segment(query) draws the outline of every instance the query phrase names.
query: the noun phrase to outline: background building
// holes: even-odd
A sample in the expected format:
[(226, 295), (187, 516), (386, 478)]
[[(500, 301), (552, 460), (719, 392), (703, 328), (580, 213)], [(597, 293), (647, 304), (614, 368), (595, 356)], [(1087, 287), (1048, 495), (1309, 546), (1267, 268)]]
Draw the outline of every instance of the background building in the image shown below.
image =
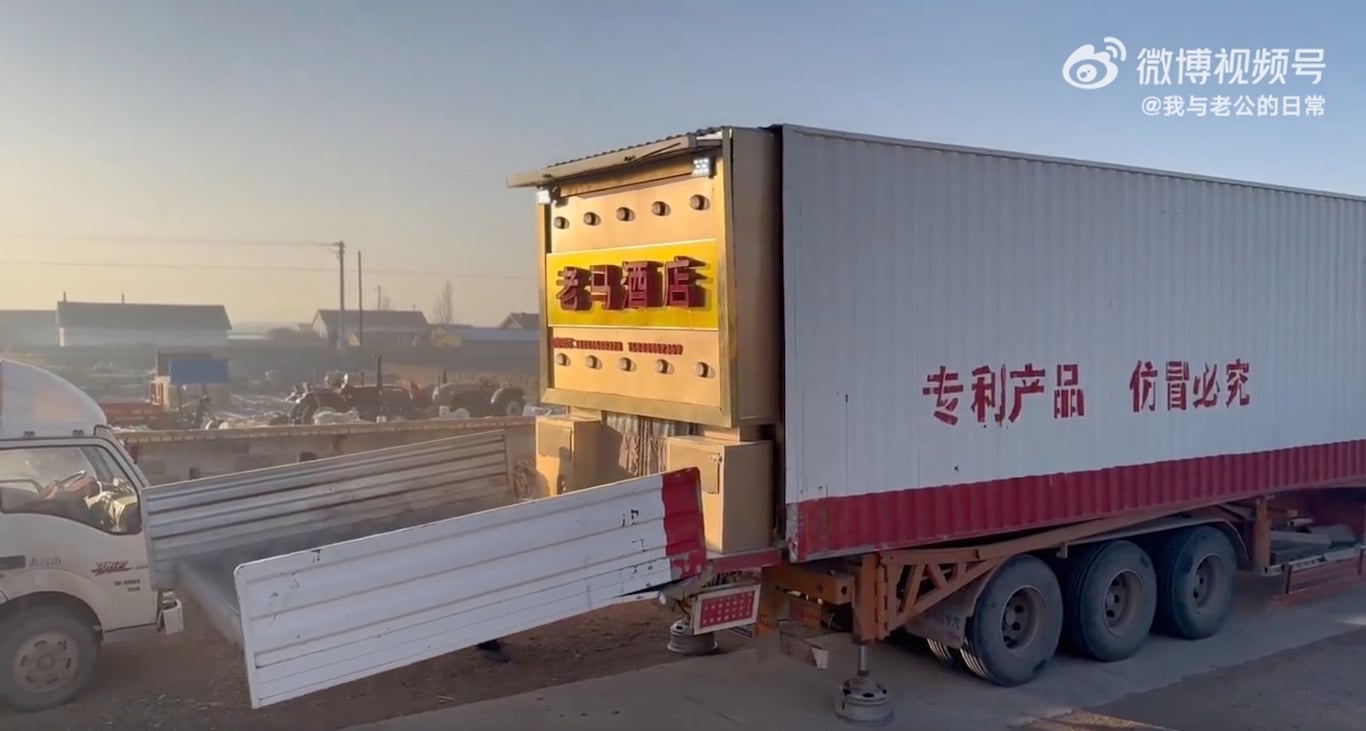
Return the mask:
[(538, 330), (540, 326), (540, 317), (539, 313), (533, 312), (513, 312), (508, 315), (498, 327), (505, 329), (515, 329)]
[(150, 345), (162, 348), (222, 348), (227, 346), (231, 323), (223, 305), (184, 305), (125, 303), (97, 303), (64, 301), (58, 303), (56, 314), (59, 342), (62, 347)]
[(0, 310), (0, 348), (33, 347), (53, 347), (59, 345), (56, 310)]
[[(357, 335), (363, 325), (364, 342), (367, 347), (400, 345), (412, 346), (417, 338), (425, 337), (429, 330), (429, 324), (423, 313), (416, 311), (388, 310), (374, 310), (364, 311), (362, 319), (356, 310), (347, 310), (345, 314), (345, 328), (348, 344), (355, 344)], [(339, 310), (317, 310), (311, 327), (317, 334), (328, 342), (335, 345), (339, 321)]]

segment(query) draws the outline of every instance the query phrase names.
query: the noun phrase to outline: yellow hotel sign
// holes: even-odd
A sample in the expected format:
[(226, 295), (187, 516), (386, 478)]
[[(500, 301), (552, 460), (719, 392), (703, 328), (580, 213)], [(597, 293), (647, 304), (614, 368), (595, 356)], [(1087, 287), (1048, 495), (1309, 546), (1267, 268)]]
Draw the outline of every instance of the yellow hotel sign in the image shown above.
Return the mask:
[(552, 327), (587, 327), (719, 329), (716, 274), (717, 244), (714, 240), (551, 253), (546, 256), (545, 278), (547, 324)]

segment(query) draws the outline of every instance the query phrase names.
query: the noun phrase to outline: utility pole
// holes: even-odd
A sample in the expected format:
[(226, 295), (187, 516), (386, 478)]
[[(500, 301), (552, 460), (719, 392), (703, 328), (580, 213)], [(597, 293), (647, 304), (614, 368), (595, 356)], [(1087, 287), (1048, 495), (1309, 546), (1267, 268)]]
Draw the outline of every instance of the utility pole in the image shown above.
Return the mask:
[(346, 340), (345, 271), (345, 243), (340, 241), (332, 245), (336, 250), (339, 266), (339, 309), (337, 331), (337, 344), (339, 352), (346, 352)]
[(356, 254), (357, 260), (357, 301), (358, 323), (358, 347), (364, 349), (364, 333), (363, 320), (364, 316), (363, 297), (363, 277), (362, 252), (357, 250)]

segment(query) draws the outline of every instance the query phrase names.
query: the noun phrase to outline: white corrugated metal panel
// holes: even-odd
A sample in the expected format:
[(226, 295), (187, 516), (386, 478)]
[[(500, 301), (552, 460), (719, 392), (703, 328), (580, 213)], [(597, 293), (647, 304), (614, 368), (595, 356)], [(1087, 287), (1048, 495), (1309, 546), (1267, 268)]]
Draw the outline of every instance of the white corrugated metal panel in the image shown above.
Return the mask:
[(651, 597), (650, 590), (700, 572), (705, 561), (697, 470), (644, 477), (254, 562), (237, 567), (235, 577), (253, 708), (272, 704), (621, 602)]
[(506, 436), (499, 430), (150, 487), (142, 491), (141, 504), (154, 584), (163, 589), (175, 588), (179, 562), (207, 560), (247, 560), (329, 543), (380, 530), (387, 530), (505, 505), (515, 500), (508, 471)]
[[(789, 503), (1046, 475), (1365, 439), (1362, 316), (1366, 200), (1085, 164), (785, 128), (783, 153), (784, 259), (786, 318), (787, 499)], [(974, 410), (974, 368), (1019, 370), (1028, 364), (1043, 370), (1043, 393), (1025, 394), (1017, 420), (997, 424), (992, 407), (981, 424)], [(1167, 408), (1167, 361), (1187, 361), (1196, 376), (1209, 364), (1217, 370), (1218, 407), (1191, 408), (1198, 388), (1185, 381), (1186, 411)], [(958, 376), (957, 426), (938, 420), (928, 378), (942, 367)], [(1085, 413), (1055, 419), (1059, 365), (1075, 364)], [(1134, 413), (1130, 383), (1137, 364), (1150, 361), (1158, 372), (1151, 384), (1156, 408)], [(1227, 405), (1229, 363), (1248, 363), (1247, 406)]]

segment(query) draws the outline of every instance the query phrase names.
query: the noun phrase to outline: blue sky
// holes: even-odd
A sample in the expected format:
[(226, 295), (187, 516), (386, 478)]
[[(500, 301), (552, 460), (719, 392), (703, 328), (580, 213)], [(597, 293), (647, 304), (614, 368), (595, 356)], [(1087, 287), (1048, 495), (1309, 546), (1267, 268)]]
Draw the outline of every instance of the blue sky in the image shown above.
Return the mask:
[[(428, 308), (447, 274), (453, 279), (461, 319), (490, 323), (512, 309), (536, 309), (530, 192), (505, 189), (505, 176), (557, 160), (709, 125), (791, 123), (1195, 172), (1366, 195), (1366, 11), (1349, 3), (836, 2), (592, 0), (223, 2), (10, 0), (0, 17), (0, 261), (74, 261), (153, 265), (158, 268), (0, 264), (0, 307), (48, 307), (66, 290), (73, 299), (225, 302), (235, 320), (300, 320), (335, 301), (336, 281), (322, 247), (119, 243), (111, 237), (344, 241), (366, 253), (368, 296), (381, 285), (398, 307)], [(1323, 48), (1326, 66), (1319, 85), (1292, 74), (1284, 87), (1140, 87), (1137, 54), (1144, 48)], [(1145, 95), (1323, 95), (1325, 115), (1315, 118), (1149, 118), (1139, 108)], [(1085, 92), (1062, 82), (1061, 64), (1076, 47), (1118, 36), (1129, 51), (1117, 82)], [(312, 269), (279, 272), (180, 268), (204, 265)]]

